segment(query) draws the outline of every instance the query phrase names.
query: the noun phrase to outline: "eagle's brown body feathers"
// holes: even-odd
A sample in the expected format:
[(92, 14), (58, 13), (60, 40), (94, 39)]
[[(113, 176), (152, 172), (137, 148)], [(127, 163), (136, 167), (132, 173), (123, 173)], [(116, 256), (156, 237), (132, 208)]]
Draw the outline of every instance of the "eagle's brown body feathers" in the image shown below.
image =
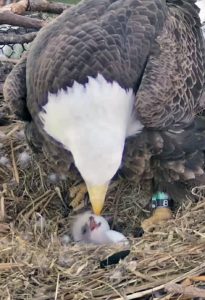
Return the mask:
[(138, 117), (145, 127), (140, 134), (127, 139), (123, 158), (122, 170), (128, 176), (137, 181), (144, 178), (153, 178), (160, 184), (189, 180), (202, 176), (204, 172), (205, 126), (205, 117), (198, 114), (204, 109), (205, 89), (205, 49), (198, 12), (193, 0), (178, 0), (174, 1), (154, 0), (88, 0), (66, 11), (50, 24), (40, 31), (28, 53), (9, 75), (4, 88), (5, 98), (9, 101), (14, 112), (23, 119), (29, 120), (26, 131), (29, 142), (44, 151), (57, 162), (59, 159), (65, 170), (69, 168), (72, 158), (71, 154), (43, 132), (38, 115), (39, 110), (47, 101), (48, 92), (56, 93), (61, 88), (71, 87), (75, 81), (85, 85), (89, 76), (96, 77), (98, 73), (102, 74), (107, 81), (117, 81), (124, 89), (133, 88), (136, 94), (135, 112)]

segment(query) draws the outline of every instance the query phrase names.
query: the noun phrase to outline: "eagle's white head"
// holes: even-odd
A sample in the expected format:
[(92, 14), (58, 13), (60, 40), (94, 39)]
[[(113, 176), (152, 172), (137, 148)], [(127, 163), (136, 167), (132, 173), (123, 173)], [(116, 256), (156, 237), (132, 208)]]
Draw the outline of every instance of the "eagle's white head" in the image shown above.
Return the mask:
[(204, 23), (205, 21), (205, 1), (203, 0), (197, 0), (196, 4), (200, 9), (199, 15), (200, 17), (201, 23)]
[(133, 117), (133, 109), (135, 97), (132, 89), (128, 90), (123, 89), (117, 82), (110, 83), (105, 80), (103, 76), (99, 75), (95, 78), (89, 77), (87, 85), (82, 85), (76, 82), (72, 86), (66, 90), (59, 90), (57, 94), (49, 94), (47, 103), (40, 114), (40, 117), (44, 125), (44, 130), (55, 139), (63, 144), (65, 148), (71, 152), (74, 158), (75, 164), (86, 183), (93, 209), (96, 214), (100, 214), (103, 206), (108, 186), (110, 181), (117, 171), (120, 166), (126, 137), (141, 131), (143, 127), (142, 124)]

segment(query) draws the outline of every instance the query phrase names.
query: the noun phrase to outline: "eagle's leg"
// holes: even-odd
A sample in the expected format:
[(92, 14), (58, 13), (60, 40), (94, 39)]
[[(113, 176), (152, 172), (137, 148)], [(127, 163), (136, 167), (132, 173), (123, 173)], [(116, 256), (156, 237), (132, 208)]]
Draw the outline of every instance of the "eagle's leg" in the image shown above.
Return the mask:
[(70, 196), (72, 199), (70, 206), (75, 210), (79, 209), (83, 207), (84, 207), (84, 200), (83, 202), (86, 192), (87, 194), (87, 188), (85, 184), (86, 183), (79, 183), (81, 184), (71, 187), (69, 193), (70, 191)]
[(153, 195), (152, 200), (152, 205), (155, 209), (152, 216), (149, 218), (144, 220), (141, 224), (141, 226), (144, 231), (148, 231), (150, 230), (156, 225), (166, 221), (172, 218), (172, 212), (169, 205), (169, 200), (170, 202), (168, 195), (165, 193), (160, 193), (160, 192)]

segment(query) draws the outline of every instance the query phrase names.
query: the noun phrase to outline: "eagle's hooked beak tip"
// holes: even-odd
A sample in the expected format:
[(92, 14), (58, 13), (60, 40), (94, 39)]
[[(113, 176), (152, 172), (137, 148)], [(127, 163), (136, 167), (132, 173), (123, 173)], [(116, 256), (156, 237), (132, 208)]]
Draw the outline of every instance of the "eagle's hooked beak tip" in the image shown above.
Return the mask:
[(104, 205), (106, 193), (108, 188), (108, 184), (103, 184), (105, 185), (87, 186), (90, 200), (91, 202), (94, 214), (99, 215), (100, 215)]

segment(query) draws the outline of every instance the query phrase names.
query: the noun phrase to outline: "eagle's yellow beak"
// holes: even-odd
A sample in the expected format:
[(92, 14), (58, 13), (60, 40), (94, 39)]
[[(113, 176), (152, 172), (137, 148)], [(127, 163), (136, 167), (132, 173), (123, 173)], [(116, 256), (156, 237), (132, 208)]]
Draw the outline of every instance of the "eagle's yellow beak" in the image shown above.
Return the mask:
[(92, 205), (93, 210), (96, 215), (100, 215), (101, 212), (103, 208), (106, 194), (108, 188), (108, 184), (104, 184), (106, 185), (91, 186), (87, 186), (88, 191), (90, 200)]

